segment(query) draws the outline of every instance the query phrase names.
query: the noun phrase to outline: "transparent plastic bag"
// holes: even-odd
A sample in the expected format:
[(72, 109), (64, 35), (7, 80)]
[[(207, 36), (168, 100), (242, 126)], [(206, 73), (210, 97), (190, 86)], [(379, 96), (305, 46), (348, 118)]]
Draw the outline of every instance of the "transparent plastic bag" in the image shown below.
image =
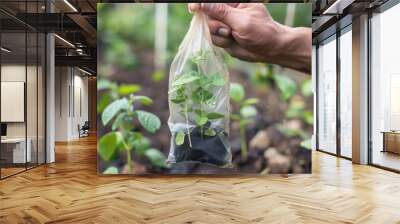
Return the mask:
[(167, 162), (171, 163), (188, 162), (206, 163), (222, 167), (230, 167), (232, 159), (228, 138), (229, 130), (229, 75), (221, 54), (218, 51), (212, 44), (210, 33), (207, 23), (207, 17), (200, 12), (196, 12), (191, 22), (190, 27), (179, 48), (178, 52), (171, 65), (169, 77), (169, 104), (170, 116), (168, 122), (169, 127), (172, 134), (171, 139), (171, 147)]

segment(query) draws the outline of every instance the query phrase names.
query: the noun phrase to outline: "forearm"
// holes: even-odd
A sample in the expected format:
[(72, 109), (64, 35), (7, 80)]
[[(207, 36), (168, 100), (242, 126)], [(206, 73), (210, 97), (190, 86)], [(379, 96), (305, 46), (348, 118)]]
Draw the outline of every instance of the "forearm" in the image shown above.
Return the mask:
[(271, 63), (277, 64), (297, 70), (303, 72), (310, 73), (311, 69), (312, 39), (312, 33), (310, 28), (306, 28), (302, 27), (298, 28), (294, 28), (283, 26), (284, 30), (277, 41), (277, 47), (276, 54), (271, 56), (267, 56), (267, 61)]

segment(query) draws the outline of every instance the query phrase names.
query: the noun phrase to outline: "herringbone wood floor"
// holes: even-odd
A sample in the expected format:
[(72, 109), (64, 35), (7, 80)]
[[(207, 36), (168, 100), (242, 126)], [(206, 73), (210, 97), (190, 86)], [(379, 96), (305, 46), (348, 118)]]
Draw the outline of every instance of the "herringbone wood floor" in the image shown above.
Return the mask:
[(0, 223), (165, 223), (171, 224), (186, 223), (337, 223), (371, 223), (375, 224), (400, 223), (400, 175), (375, 168), (366, 166), (353, 165), (348, 161), (318, 152), (313, 153), (313, 175), (249, 177), (132, 177), (125, 176), (115, 177), (99, 177), (96, 173), (96, 139), (92, 137), (77, 142), (57, 145), (57, 163), (40, 167), (10, 178), (0, 181)]

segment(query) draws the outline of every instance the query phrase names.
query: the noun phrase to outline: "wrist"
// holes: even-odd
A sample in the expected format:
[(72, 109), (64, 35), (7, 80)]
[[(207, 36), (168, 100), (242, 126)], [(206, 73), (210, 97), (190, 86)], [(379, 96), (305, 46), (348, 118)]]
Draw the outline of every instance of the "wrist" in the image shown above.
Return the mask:
[(275, 36), (276, 40), (274, 45), (273, 50), (268, 50), (265, 52), (269, 52), (266, 59), (266, 62), (277, 64), (294, 69), (305, 72), (309, 72), (311, 69), (311, 33), (309, 28), (300, 27), (298, 28), (294, 28), (278, 24), (279, 28), (278, 35)]

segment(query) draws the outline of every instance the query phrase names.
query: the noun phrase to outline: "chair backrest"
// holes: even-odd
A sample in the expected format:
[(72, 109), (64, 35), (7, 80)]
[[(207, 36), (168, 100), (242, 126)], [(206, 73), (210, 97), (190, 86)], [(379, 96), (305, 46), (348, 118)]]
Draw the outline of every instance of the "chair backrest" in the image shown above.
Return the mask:
[(86, 128), (90, 128), (90, 124), (89, 121), (85, 121), (84, 125), (82, 127)]

